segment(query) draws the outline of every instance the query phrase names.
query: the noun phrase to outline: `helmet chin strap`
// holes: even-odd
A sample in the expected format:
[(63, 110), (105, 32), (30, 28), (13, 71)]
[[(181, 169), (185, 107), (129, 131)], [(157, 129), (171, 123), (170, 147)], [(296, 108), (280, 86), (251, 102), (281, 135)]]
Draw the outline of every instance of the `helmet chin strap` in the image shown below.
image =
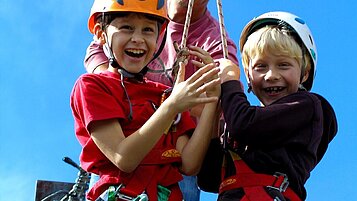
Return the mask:
[(133, 78), (139, 81), (142, 81), (144, 76), (148, 70), (146, 65), (139, 73), (132, 73), (128, 71), (121, 66), (119, 64), (115, 58), (115, 56), (114, 56), (110, 42), (105, 32), (104, 34), (103, 34), (106, 41), (107, 42), (103, 45), (103, 49), (106, 56), (108, 57), (109, 63), (112, 67), (117, 68), (119, 73), (125, 78)]
[[(119, 64), (115, 58), (115, 57), (112, 50), (111, 44), (106, 33), (104, 31), (103, 35), (106, 41), (107, 42), (103, 45), (103, 49), (106, 56), (108, 57), (109, 63), (112, 67), (117, 68), (119, 72), (123, 77), (128, 78), (133, 78), (139, 81), (142, 81), (145, 75), (148, 71), (149, 69), (147, 66), (147, 65), (138, 73), (131, 73), (121, 66)], [(164, 33), (163, 38), (161, 42), (160, 46), (158, 50), (153, 57), (149, 63), (154, 60), (160, 55), (164, 48), (166, 42), (167, 34), (167, 28)]]
[[(121, 84), (124, 90), (127, 99), (129, 103), (129, 110), (128, 119), (131, 121), (133, 118), (133, 113), (132, 104), (124, 83), (124, 78), (130, 78), (134, 79), (138, 81), (143, 81), (144, 76), (147, 72), (149, 67), (145, 66), (139, 73), (133, 73), (129, 72), (119, 65), (114, 56), (110, 42), (105, 32), (103, 34), (106, 42), (103, 46), (103, 50), (106, 56), (108, 57), (109, 63), (112, 67), (117, 68), (121, 76)], [(152, 61), (157, 58), (163, 49), (166, 42), (166, 38), (167, 32), (165, 29), (165, 34), (160, 46), (158, 50), (151, 61)]]
[(306, 49), (303, 47), (301, 47), (302, 55), (301, 73), (300, 79), (299, 90), (307, 91), (308, 90), (304, 87), (303, 83), (303, 80), (305, 75), (306, 65), (307, 62), (305, 60)]

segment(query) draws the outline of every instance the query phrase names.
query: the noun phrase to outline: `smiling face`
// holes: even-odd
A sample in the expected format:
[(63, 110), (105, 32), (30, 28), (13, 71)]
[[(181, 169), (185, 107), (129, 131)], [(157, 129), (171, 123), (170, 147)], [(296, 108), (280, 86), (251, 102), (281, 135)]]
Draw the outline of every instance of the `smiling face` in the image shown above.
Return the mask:
[(133, 73), (137, 73), (141, 71), (152, 59), (156, 49), (157, 42), (159, 30), (158, 29), (158, 22), (152, 19), (147, 18), (145, 15), (133, 13), (122, 17), (118, 17), (113, 20), (109, 25), (106, 30), (107, 37), (115, 58), (120, 66), (129, 72)]
[(242, 55), (242, 60), (246, 76), (252, 87), (252, 90), (261, 102), (262, 104), (266, 106), (283, 97), (298, 91), (300, 84), (306, 80), (308, 76), (309, 69), (304, 67), (308, 64), (303, 57), (303, 53), (301, 48), (288, 31), (275, 26), (266, 26), (252, 33), (248, 38), (243, 48)]
[(299, 64), (296, 59), (285, 56), (278, 56), (271, 54), (262, 55), (258, 54), (253, 58), (251, 58), (251, 67), (249, 67), (249, 73), (250, 81), (252, 89), (255, 94), (264, 105), (269, 105), (273, 102), (283, 97), (293, 93), (297, 92), (299, 87), (301, 74), (301, 68)]

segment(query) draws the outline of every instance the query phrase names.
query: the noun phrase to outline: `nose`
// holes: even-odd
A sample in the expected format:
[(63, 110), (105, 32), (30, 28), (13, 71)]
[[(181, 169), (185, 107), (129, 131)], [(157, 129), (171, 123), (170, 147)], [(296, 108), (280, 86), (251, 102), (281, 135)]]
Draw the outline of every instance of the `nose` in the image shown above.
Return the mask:
[(139, 31), (134, 31), (131, 38), (131, 41), (137, 43), (142, 43), (144, 42), (144, 38), (141, 32)]
[(265, 75), (265, 79), (266, 81), (270, 81), (279, 80), (281, 77), (279, 71), (273, 68), (270, 68)]

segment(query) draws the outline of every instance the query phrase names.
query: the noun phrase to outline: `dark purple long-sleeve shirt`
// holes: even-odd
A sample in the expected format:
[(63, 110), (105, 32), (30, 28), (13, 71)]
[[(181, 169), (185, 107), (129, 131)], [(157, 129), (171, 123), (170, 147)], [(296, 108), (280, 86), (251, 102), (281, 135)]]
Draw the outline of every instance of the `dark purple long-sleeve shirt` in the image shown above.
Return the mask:
[[(334, 111), (331, 106), (324, 98), (319, 95), (305, 91), (300, 91), (284, 97), (265, 107), (250, 105), (239, 81), (229, 81), (222, 84), (222, 91), (221, 100), (224, 117), (230, 137), (236, 141), (238, 145), (235, 150), (250, 167), (257, 173), (273, 174), (279, 172), (287, 174), (290, 184), (289, 186), (297, 193), (302, 200), (306, 200), (306, 191), (304, 187), (305, 182), (309, 178), (310, 173), (320, 160), (326, 151), (328, 144), (336, 134), (337, 130), (337, 123)], [(202, 177), (206, 173), (212, 171), (217, 171), (217, 164), (215, 168), (213, 164), (218, 162), (214, 159), (224, 152), (215, 150), (211, 147), (207, 155), (203, 165), (199, 183), (208, 182), (206, 177)], [(234, 173), (234, 165), (229, 165), (226, 172), (230, 173)]]

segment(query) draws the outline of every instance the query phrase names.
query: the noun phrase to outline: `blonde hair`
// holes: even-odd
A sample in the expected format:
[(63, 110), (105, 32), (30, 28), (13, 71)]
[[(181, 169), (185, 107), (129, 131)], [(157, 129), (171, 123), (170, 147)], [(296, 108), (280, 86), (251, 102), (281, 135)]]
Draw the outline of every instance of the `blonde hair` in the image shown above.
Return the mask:
[[(242, 54), (242, 63), (246, 73), (249, 68), (251, 58), (252, 58), (259, 54), (265, 54), (269, 53), (278, 56), (285, 56), (296, 59), (299, 64), (302, 68), (302, 75), (303, 77), (306, 71), (310, 71), (311, 65), (310, 57), (306, 49), (303, 45), (299, 40), (298, 35), (294, 36), (294, 32), (284, 27), (268, 25), (255, 31), (250, 35), (248, 37), (243, 47)], [(301, 46), (299, 45), (298, 41), (300, 42)]]

